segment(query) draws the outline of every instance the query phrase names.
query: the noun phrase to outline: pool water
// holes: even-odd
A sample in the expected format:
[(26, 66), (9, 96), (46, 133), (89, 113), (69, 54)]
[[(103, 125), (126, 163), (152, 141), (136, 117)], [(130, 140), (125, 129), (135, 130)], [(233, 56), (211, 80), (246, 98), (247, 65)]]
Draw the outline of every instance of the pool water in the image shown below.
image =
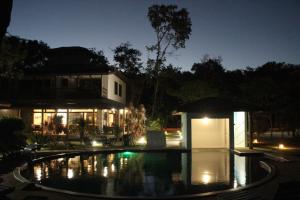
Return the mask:
[(23, 176), (34, 182), (45, 186), (77, 192), (109, 196), (148, 196), (157, 197), (194, 194), (241, 187), (259, 180), (268, 174), (259, 164), (260, 157), (242, 157), (232, 154), (228, 151), (224, 150), (197, 150), (199, 151), (185, 152), (133, 152), (131, 151), (110, 153), (88, 154), (83, 154), (71, 157), (61, 157), (61, 158), (37, 162), (30, 164), (26, 170), (22, 172)]

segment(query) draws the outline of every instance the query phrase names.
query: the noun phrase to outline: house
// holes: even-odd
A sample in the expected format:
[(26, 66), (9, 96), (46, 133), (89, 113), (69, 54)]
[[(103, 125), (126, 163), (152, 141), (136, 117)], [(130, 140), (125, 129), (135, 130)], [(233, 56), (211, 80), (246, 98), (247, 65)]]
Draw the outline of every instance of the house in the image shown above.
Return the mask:
[(233, 149), (239, 147), (246, 147), (249, 142), (249, 132), (250, 128), (249, 124), (249, 115), (248, 111), (251, 110), (250, 106), (228, 99), (211, 97), (203, 99), (190, 103), (186, 104), (179, 108), (177, 114), (181, 115), (182, 131), (182, 146), (188, 149), (199, 148), (218, 148)]
[(7, 80), (2, 80), (0, 87), (1, 94), (0, 99), (0, 116), (16, 116), (20, 117), (24, 120), (26, 125), (34, 130), (45, 134), (51, 132), (49, 127), (53, 120), (54, 116), (61, 116), (62, 120), (62, 125), (69, 130), (71, 134), (76, 132), (77, 119), (84, 118), (87, 122), (90, 128), (101, 132), (105, 127), (112, 127), (116, 124), (125, 130), (125, 120), (127, 111), (126, 106), (127, 81), (126, 77), (119, 72), (114, 70), (105, 63), (98, 62), (94, 60), (94, 55), (90, 50), (80, 47), (64, 47), (49, 50), (47, 57), (47, 64), (43, 67), (25, 69), (24, 76), (17, 81)]

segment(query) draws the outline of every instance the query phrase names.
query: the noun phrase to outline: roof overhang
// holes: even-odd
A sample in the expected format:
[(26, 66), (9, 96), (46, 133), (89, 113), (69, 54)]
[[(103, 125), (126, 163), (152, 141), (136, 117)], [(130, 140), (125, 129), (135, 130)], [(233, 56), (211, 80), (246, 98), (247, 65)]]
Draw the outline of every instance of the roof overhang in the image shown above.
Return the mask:
[(111, 100), (105, 98), (102, 98), (98, 99), (74, 99), (54, 100), (27, 100), (25, 99), (21, 100), (17, 100), (13, 102), (12, 103), (12, 107), (23, 107), (42, 108), (100, 108), (107, 109), (114, 108), (118, 109), (126, 107), (125, 106), (125, 105), (119, 102)]

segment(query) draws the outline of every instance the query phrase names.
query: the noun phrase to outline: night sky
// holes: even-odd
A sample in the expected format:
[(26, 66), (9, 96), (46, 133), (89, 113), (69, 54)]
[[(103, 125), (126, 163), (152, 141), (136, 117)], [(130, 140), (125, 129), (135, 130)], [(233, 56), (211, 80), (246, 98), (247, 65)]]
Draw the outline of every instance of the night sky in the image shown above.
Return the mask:
[(300, 64), (300, 0), (182, 0), (174, 1), (126, 0), (14, 0), (11, 23), (8, 32), (13, 35), (17, 35), (24, 38), (41, 40), (47, 43), (50, 47), (71, 46), (81, 46), (89, 48), (94, 47), (98, 50), (103, 50), (112, 65), (112, 49), (123, 42), (129, 41), (133, 46), (142, 52), (144, 61), (147, 57), (145, 46), (154, 43), (154, 32), (147, 18), (147, 8), (153, 4), (177, 4), (180, 8), (184, 7), (189, 11), (192, 22), (192, 34), (190, 39), (186, 44), (186, 48), (178, 51), (167, 61), (184, 70), (190, 70), (193, 63), (200, 61), (204, 54), (208, 54), (214, 57), (221, 56), (226, 69), (243, 68), (247, 66), (256, 67), (268, 61), (276, 61)]

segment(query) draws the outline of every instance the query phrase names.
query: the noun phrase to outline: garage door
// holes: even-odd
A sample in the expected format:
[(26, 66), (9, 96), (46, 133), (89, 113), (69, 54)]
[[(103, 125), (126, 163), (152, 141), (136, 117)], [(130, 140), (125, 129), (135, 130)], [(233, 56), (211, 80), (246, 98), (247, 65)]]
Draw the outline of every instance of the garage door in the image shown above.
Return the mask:
[(199, 119), (192, 119), (191, 122), (191, 131), (192, 129), (191, 140), (192, 148), (229, 148), (229, 120), (228, 118), (216, 119), (206, 118), (203, 118)]

